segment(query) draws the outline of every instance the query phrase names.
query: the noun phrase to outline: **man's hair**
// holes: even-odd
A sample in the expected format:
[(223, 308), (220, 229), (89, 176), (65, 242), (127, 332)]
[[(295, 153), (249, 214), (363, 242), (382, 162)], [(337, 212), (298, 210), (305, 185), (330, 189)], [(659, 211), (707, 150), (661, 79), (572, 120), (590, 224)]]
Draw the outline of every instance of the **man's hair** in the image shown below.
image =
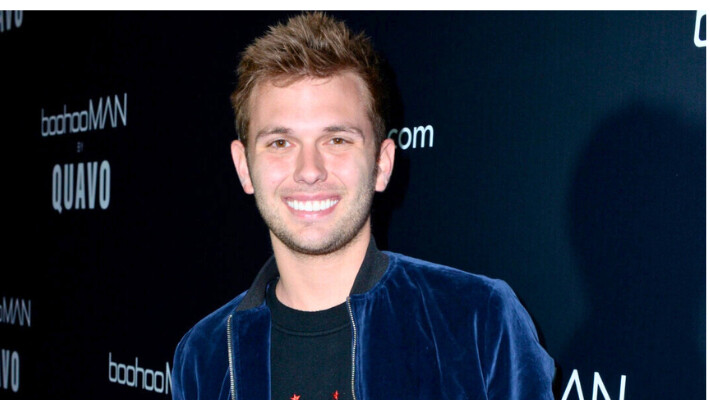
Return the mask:
[(366, 98), (369, 118), (373, 128), (377, 150), (385, 135), (384, 107), (385, 103), (385, 92), (380, 69), (381, 63), (368, 37), (361, 33), (356, 35), (348, 29), (344, 23), (320, 12), (301, 14), (290, 18), (285, 25), (280, 23), (270, 27), (266, 34), (258, 38), (244, 50), (237, 70), (238, 78), (237, 88), (230, 98), (236, 115), (236, 128), (239, 136), (246, 147), (250, 117), (250, 100), (256, 86), (264, 82), (270, 82), (279, 86), (286, 86), (304, 78), (328, 78), (340, 73), (353, 72), (363, 79), (367, 91)]

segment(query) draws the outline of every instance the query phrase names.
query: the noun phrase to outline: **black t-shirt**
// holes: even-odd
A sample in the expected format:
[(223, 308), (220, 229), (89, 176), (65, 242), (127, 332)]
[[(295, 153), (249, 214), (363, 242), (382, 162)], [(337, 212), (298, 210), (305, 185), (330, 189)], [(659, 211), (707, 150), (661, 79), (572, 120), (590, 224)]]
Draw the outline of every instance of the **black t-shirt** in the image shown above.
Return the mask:
[(271, 399), (276, 400), (352, 400), (351, 387), (351, 354), (352, 336), (351, 325), (346, 303), (322, 311), (310, 312), (292, 309), (279, 302), (275, 294), (276, 280), (269, 285), (266, 301), (272, 315), (271, 342)]

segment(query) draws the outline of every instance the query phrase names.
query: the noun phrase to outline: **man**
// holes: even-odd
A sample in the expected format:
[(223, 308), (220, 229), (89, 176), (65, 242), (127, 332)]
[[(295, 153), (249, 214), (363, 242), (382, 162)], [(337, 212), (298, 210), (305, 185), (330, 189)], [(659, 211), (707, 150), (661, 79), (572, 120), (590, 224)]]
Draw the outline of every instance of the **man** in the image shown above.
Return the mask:
[(343, 399), (551, 399), (552, 361), (539, 344), (533, 323), (506, 283), (377, 249), (371, 234), (370, 210), (374, 192), (386, 189), (394, 163), (395, 144), (385, 136), (379, 62), (367, 38), (352, 34), (342, 23), (320, 13), (302, 14), (274, 27), (245, 50), (238, 69), (239, 81), (233, 99), (240, 139), (232, 143), (233, 160), (244, 192), (255, 195), (256, 204), (269, 229), (274, 256), (262, 268), (250, 289), (202, 320), (186, 334), (176, 349), (172, 379), (174, 399), (276, 399), (280, 400)]

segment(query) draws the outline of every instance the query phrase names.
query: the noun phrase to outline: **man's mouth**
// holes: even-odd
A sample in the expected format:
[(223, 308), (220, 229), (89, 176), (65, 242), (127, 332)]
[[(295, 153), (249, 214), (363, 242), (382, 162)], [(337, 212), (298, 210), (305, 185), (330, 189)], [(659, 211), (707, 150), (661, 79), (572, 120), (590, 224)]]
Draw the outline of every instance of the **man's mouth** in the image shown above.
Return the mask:
[(288, 199), (287, 203), (289, 207), (297, 211), (313, 212), (317, 212), (329, 209), (340, 201), (336, 199), (315, 200), (301, 201), (292, 199)]

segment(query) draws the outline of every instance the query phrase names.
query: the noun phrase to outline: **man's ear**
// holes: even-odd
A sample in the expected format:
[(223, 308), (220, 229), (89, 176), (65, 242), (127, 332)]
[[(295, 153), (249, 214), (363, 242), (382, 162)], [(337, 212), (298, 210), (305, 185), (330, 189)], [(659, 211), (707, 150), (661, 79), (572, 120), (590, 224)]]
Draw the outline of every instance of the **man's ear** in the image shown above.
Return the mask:
[(389, 181), (393, 170), (395, 154), (395, 144), (393, 140), (387, 137), (382, 143), (380, 147), (378, 160), (377, 161), (378, 168), (376, 180), (375, 191), (381, 192), (385, 190)]
[(254, 194), (254, 189), (249, 173), (249, 169), (246, 156), (246, 150), (243, 144), (240, 140), (234, 140), (231, 144), (231, 151), (234, 165), (244, 192), (248, 194)]

